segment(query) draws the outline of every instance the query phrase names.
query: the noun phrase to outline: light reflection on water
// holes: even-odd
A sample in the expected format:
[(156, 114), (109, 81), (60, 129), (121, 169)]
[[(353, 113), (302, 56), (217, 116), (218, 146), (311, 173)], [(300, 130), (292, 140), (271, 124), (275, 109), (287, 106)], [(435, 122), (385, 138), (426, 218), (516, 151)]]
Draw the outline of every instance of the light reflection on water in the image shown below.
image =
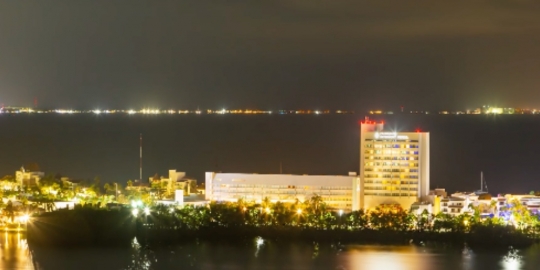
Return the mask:
[(437, 246), (416, 246), (412, 245), (396, 246), (370, 245), (344, 245), (337, 243), (299, 243), (277, 242), (269, 239), (257, 238), (241, 243), (220, 243), (199, 241), (171, 246), (163, 246), (150, 248), (142, 245), (134, 238), (130, 246), (110, 248), (29, 248), (24, 234), (10, 233), (0, 233), (2, 249), (0, 269), (36, 269), (40, 270), (59, 269), (127, 269), (131, 270), (170, 269), (311, 269), (339, 270), (360, 269), (425, 270), (432, 269), (443, 270), (447, 269), (458, 270), (490, 269), (513, 270), (537, 270), (540, 263), (540, 245), (524, 250), (509, 249), (505, 251), (473, 251), (468, 248)]
[(419, 252), (418, 248), (412, 247), (389, 247), (367, 246), (360, 246), (358, 247), (353, 247), (346, 253), (345, 260), (347, 261), (346, 265), (346, 269), (382, 269), (405, 270), (415, 270), (432, 269), (433, 263), (433, 254)]
[(0, 269), (35, 269), (32, 261), (32, 257), (29, 249), (27, 244), (25, 235), (19, 233), (7, 232), (3, 232), (5, 233), (0, 233), (0, 237), (3, 238), (0, 242), (1, 248), (1, 252)]

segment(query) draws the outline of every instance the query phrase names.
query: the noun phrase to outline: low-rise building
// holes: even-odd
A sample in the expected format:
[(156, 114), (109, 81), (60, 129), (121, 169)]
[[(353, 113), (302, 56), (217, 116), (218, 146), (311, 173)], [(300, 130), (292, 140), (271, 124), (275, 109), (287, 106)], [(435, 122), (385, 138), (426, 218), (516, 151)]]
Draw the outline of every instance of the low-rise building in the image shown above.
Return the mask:
[(152, 188), (159, 189), (165, 192), (165, 197), (174, 197), (176, 190), (183, 190), (184, 195), (197, 194), (197, 182), (194, 178), (187, 177), (185, 172), (178, 172), (175, 170), (169, 170), (169, 177), (153, 177), (148, 180), (151, 184)]
[(31, 171), (27, 170), (23, 167), (21, 167), (21, 169), (15, 172), (15, 179), (19, 186), (31, 186), (38, 185), (40, 180), (44, 177), (44, 173), (43, 172), (35, 171)]
[(533, 194), (520, 195), (516, 195), (508, 194), (503, 197), (506, 199), (506, 203), (510, 203), (514, 200), (518, 200), (523, 205), (530, 211), (537, 213), (540, 212), (540, 196), (532, 195)]
[(359, 210), (360, 184), (360, 179), (354, 172), (348, 176), (304, 175), (266, 174), (219, 173), (211, 172), (207, 172), (205, 180), (205, 196), (206, 200), (217, 201), (226, 201), (235, 202), (241, 199), (248, 201), (262, 202), (266, 198), (273, 202), (279, 201), (292, 203), (298, 201), (302, 202), (318, 195), (329, 207), (346, 211)]
[(449, 214), (453, 216), (456, 216), (464, 213), (468, 211), (468, 205), (466, 199), (458, 197), (445, 197), (447, 198), (442, 198), (440, 202), (441, 203), (440, 208), (441, 212), (445, 214)]
[(420, 215), (424, 213), (424, 211), (427, 211), (427, 213), (434, 213), (434, 204), (427, 202), (416, 202), (411, 205), (410, 212), (417, 215)]
[(145, 191), (149, 192), (151, 189), (151, 188), (150, 184), (146, 183), (141, 182), (143, 181), (135, 180), (129, 185), (124, 189), (129, 190), (133, 190), (141, 192), (141, 191)]

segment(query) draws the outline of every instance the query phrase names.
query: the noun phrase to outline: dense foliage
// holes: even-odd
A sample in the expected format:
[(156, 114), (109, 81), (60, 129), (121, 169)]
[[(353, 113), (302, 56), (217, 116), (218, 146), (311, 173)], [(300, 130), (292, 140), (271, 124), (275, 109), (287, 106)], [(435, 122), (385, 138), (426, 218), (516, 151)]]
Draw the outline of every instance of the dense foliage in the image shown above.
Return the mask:
[(347, 213), (331, 210), (317, 195), (307, 201), (292, 203), (272, 202), (265, 200), (261, 203), (250, 203), (240, 200), (234, 203), (219, 203), (213, 202), (206, 206), (187, 206), (179, 208), (169, 206), (157, 205), (151, 208), (151, 213), (146, 217), (148, 226), (159, 228), (172, 228), (195, 229), (202, 227), (279, 227), (283, 228), (290, 227), (325, 230), (343, 230), (356, 231), (369, 230), (407, 232), (448, 232), (471, 233), (488, 228), (525, 234), (534, 238), (540, 231), (540, 224), (537, 216), (533, 214), (517, 201), (513, 202), (506, 210), (506, 217), (492, 217), (482, 218), (478, 209), (471, 207), (471, 214), (467, 213), (455, 216), (442, 213), (435, 215), (430, 214), (426, 211), (418, 215), (407, 211), (398, 206), (382, 206), (370, 211), (355, 211)]

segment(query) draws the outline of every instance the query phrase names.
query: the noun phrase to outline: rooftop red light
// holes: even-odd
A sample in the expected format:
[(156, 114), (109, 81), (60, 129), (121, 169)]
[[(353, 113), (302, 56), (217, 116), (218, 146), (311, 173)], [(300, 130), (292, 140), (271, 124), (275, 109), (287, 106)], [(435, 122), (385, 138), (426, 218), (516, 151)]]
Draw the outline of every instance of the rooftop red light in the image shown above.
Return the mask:
[[(369, 124), (374, 125), (378, 123), (375, 121), (369, 120), (369, 117), (364, 117), (366, 118), (362, 121), (363, 120), (359, 121), (359, 124)], [(380, 124), (384, 124), (384, 120), (381, 120)]]

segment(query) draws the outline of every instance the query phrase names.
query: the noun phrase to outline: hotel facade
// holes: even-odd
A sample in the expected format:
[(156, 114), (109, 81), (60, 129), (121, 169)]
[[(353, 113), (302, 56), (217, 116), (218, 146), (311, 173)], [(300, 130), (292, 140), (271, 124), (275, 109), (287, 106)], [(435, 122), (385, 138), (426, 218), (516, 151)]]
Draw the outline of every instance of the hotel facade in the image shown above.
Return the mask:
[(355, 173), (341, 176), (306, 175), (262, 174), (223, 173), (207, 172), (205, 176), (205, 199), (213, 201), (230, 201), (235, 202), (241, 199), (248, 201), (260, 202), (266, 198), (272, 201), (291, 202), (309, 200), (312, 196), (319, 195), (332, 208), (347, 211), (363, 209), (369, 210), (381, 205), (399, 205), (405, 209), (409, 209), (413, 203), (427, 201), (429, 193), (429, 132), (401, 132), (384, 130), (384, 124), (366, 120), (360, 126), (360, 166), (359, 174)]
[(298, 201), (302, 202), (316, 195), (321, 196), (322, 200), (331, 208), (347, 211), (355, 210), (359, 209), (360, 190), (358, 190), (360, 179), (356, 174), (348, 176), (304, 175), (266, 174), (219, 173), (211, 172), (207, 172), (205, 178), (205, 192), (206, 200), (237, 202), (240, 198), (246, 201), (262, 202), (266, 198), (273, 202), (278, 201), (292, 203)]
[(401, 132), (384, 130), (384, 123), (366, 120), (360, 123), (360, 185), (361, 193), (359, 202), (362, 209), (371, 209), (381, 205), (398, 204), (407, 209), (414, 203), (426, 199), (429, 193), (429, 185), (430, 181), (429, 174), (430, 170), (429, 163), (429, 132)]

